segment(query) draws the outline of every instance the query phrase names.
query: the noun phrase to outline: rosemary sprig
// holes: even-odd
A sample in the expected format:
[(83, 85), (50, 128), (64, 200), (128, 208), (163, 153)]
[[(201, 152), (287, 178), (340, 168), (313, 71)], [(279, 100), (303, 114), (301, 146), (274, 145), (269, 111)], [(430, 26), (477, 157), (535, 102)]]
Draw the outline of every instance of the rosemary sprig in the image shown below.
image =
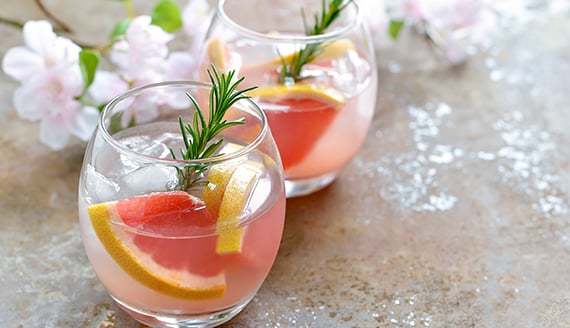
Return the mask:
[[(314, 60), (320, 51), (322, 51), (322, 42), (310, 43), (304, 46), (297, 52), (296, 52), (288, 63), (282, 56), (282, 61), (281, 70), (279, 74), (279, 83), (284, 83), (290, 81), (294, 82), (301, 79), (301, 72), (304, 65)], [(301, 13), (303, 20), (305, 32), (306, 36), (311, 36), (323, 34), (328, 27), (340, 16), (340, 13), (354, 0), (331, 0), (327, 6), (326, 0), (322, 0), (321, 13), (314, 15), (314, 24), (311, 28), (307, 22), (306, 16), (303, 7)]]
[[(223, 137), (214, 142), (214, 138), (222, 131), (229, 127), (246, 123), (243, 118), (227, 122), (224, 117), (228, 109), (239, 100), (250, 98), (245, 93), (257, 87), (251, 87), (237, 91), (237, 87), (244, 80), (244, 76), (232, 83), (235, 74), (233, 70), (225, 74), (219, 74), (214, 65), (212, 65), (212, 71), (208, 70), (207, 72), (212, 85), (209, 97), (209, 116), (207, 121), (202, 110), (196, 99), (190, 93), (186, 93), (196, 109), (191, 124), (184, 124), (181, 115), (178, 120), (185, 148), (180, 148), (181, 160), (187, 160), (202, 159), (214, 156), (220, 156), (221, 154), (214, 155), (223, 143)], [(177, 167), (179, 182), (177, 188), (188, 192), (192, 187), (207, 183), (203, 179), (205, 172), (212, 163), (206, 162), (201, 163), (192, 163), (181, 168)], [(171, 147), (170, 152), (174, 160), (178, 159)]]

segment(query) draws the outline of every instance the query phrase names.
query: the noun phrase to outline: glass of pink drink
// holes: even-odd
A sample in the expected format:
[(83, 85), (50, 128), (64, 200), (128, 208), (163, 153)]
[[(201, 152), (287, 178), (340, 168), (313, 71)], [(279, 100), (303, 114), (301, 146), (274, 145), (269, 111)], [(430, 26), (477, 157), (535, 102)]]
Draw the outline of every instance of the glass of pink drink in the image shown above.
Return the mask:
[[(222, 131), (212, 142), (222, 141), (217, 150), (205, 158), (192, 160), (172, 159), (185, 147), (178, 116), (192, 125), (195, 108), (187, 94), (191, 94), (203, 110), (204, 120), (209, 121), (208, 108), (210, 85), (196, 82), (166, 82), (137, 88), (118, 96), (107, 105), (86, 151), (80, 179), (78, 203), (81, 232), (86, 253), (99, 279), (115, 302), (136, 320), (153, 327), (213, 327), (231, 319), (249, 303), (267, 276), (274, 262), (282, 236), (285, 213), (285, 191), (282, 167), (277, 149), (261, 109), (250, 99), (239, 100), (225, 114), (224, 120), (243, 120), (243, 124), (232, 126)], [(182, 188), (190, 171), (195, 183), (189, 188)]]
[[(239, 70), (240, 74), (247, 77), (244, 87), (255, 85), (260, 86), (250, 94), (265, 112), (280, 153), (284, 169), (287, 197), (306, 195), (321, 189), (335, 180), (339, 173), (351, 160), (359, 150), (367, 134), (375, 108), (377, 89), (377, 67), (370, 35), (358, 12), (356, 2), (342, 1), (344, 8), (332, 24), (319, 34), (307, 35), (316, 14), (319, 18), (323, 8), (323, 0), (286, 1), (282, 0), (220, 0), (207, 35), (202, 58), (203, 68), (213, 63), (222, 68)], [(307, 49), (314, 51), (295, 77), (283, 77), (284, 65), (298, 60), (300, 52), (307, 54)], [(327, 0), (325, 5), (334, 0)]]

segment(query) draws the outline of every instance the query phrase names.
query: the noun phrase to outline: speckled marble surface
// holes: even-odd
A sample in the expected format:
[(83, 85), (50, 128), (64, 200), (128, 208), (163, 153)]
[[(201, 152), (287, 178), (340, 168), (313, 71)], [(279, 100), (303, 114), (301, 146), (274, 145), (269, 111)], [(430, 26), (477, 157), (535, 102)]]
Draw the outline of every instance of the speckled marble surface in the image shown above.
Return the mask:
[[(332, 186), (312, 196), (288, 200), (284, 237), (274, 268), (254, 301), (226, 327), (570, 327), (570, 67), (570, 10), (551, 12), (546, 6), (540, 4), (523, 20), (508, 26), (463, 66), (451, 67), (428, 56), (411, 56), (404, 45), (388, 46), (379, 53), (380, 85), (376, 116), (363, 149)], [(81, 245), (76, 214), (76, 189), (84, 145), (77, 142), (60, 152), (50, 151), (37, 142), (38, 125), (18, 119), (10, 100), (17, 84), (4, 75), (0, 76), (0, 321), (4, 327), (140, 327), (112, 304), (89, 265)], [(79, 24), (74, 1), (54, 0), (44, 2), (60, 11), (62, 18), (79, 28), (78, 37), (95, 41), (108, 35), (96, 26)], [(0, 2), (0, 13), (21, 20), (41, 17), (30, 1), (9, 0)], [(81, 10), (98, 16), (100, 23), (116, 21), (108, 2), (86, 1)], [(23, 44), (20, 30), (0, 24), (0, 56), (10, 47)]]

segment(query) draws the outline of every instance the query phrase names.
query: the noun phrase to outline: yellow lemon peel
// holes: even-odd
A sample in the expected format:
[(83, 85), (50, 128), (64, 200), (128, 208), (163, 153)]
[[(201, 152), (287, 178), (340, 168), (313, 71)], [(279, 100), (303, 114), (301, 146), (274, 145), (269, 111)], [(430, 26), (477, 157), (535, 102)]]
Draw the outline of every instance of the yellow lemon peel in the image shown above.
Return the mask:
[(346, 103), (346, 99), (344, 95), (336, 89), (322, 85), (297, 83), (290, 85), (275, 85), (261, 86), (249, 92), (247, 96), (263, 98), (277, 98), (286, 96), (290, 97), (307, 98), (313, 98), (335, 106), (341, 106)]
[[(209, 183), (205, 186), (202, 197), (208, 210), (212, 217), (217, 218), (219, 214), (219, 208), (228, 183), (232, 175), (239, 164), (245, 160), (244, 158), (234, 160), (214, 165), (210, 168), (207, 179)], [(243, 146), (232, 143), (227, 143), (219, 153), (225, 154), (229, 154), (243, 148)]]
[(244, 228), (239, 226), (239, 220), (250, 197), (251, 191), (255, 185), (260, 174), (260, 170), (254, 165), (249, 165), (249, 163), (245, 163), (236, 168), (229, 181), (221, 202), (219, 211), (219, 215), (216, 227), (216, 231), (218, 235), (218, 240), (216, 249), (219, 254), (224, 254), (237, 252), (241, 252), (244, 232)]
[(215, 65), (219, 69), (225, 69), (226, 65), (225, 53), (224, 46), (220, 38), (213, 38), (207, 41), (206, 49), (207, 55), (211, 63)]
[(242, 58), (238, 53), (234, 52), (228, 52), (223, 41), (219, 38), (213, 38), (208, 40), (206, 44), (206, 54), (211, 64), (215, 65), (217, 69), (221, 72), (228, 72), (234, 69), (236, 78), (239, 74), (239, 72), (242, 65)]
[[(344, 55), (348, 51), (356, 49), (353, 43), (348, 39), (341, 39), (330, 42), (321, 44), (321, 50), (317, 53), (316, 57), (311, 61), (315, 62), (324, 61), (338, 58)], [(283, 59), (286, 63), (290, 63), (294, 57), (298, 55), (298, 52), (294, 52), (280, 57), (274, 58), (271, 62), (271, 64), (276, 65), (280, 65)]]

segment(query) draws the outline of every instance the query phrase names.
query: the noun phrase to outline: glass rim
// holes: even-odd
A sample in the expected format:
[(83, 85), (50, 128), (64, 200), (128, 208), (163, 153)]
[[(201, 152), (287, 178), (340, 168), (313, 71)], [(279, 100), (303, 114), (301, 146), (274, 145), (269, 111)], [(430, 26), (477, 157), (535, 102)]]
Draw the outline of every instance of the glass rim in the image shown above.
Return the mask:
[(309, 36), (305, 35), (295, 35), (291, 34), (277, 35), (272, 35), (258, 32), (254, 30), (245, 27), (231, 19), (224, 9), (224, 4), (232, 0), (219, 0), (216, 9), (216, 13), (221, 19), (223, 23), (233, 29), (237, 32), (251, 39), (260, 40), (268, 42), (293, 43), (321, 43), (329, 40), (341, 38), (341, 37), (346, 35), (354, 29), (361, 25), (362, 20), (358, 4), (354, 1), (350, 1), (349, 5), (354, 9), (354, 14), (355, 18), (341, 28), (333, 31), (327, 32), (317, 35), (313, 35)]
[(140, 153), (129, 148), (122, 144), (114, 138), (106, 126), (105, 121), (117, 104), (126, 99), (141, 93), (142, 91), (150, 89), (174, 86), (175, 87), (194, 87), (211, 89), (212, 84), (208, 83), (193, 81), (164, 81), (160, 82), (147, 84), (129, 89), (115, 96), (107, 103), (99, 116), (99, 120), (97, 128), (101, 133), (104, 140), (120, 153), (135, 159), (140, 162), (167, 165), (184, 165), (204, 163), (217, 163), (231, 160), (245, 155), (250, 153), (261, 144), (268, 132), (268, 123), (265, 114), (258, 104), (250, 98), (246, 98), (241, 100), (250, 104), (256, 114), (258, 114), (261, 122), (261, 129), (254, 139), (243, 147), (236, 151), (218, 156), (199, 159), (186, 160), (180, 159), (161, 158)]

